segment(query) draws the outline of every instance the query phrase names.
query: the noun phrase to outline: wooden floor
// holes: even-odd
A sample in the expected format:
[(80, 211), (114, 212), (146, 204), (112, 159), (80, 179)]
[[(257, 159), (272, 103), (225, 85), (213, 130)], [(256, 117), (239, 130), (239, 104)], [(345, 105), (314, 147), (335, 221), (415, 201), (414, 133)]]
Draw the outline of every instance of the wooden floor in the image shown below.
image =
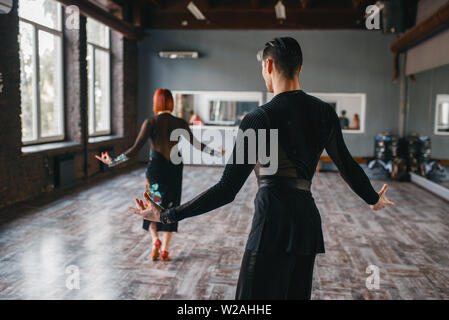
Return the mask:
[[(127, 213), (125, 207), (133, 204), (132, 199), (144, 190), (144, 168), (81, 189), (77, 189), (53, 202), (38, 200), (0, 212), (0, 299), (233, 299), (244, 246), (249, 230), (256, 187), (255, 179), (252, 175), (233, 203), (208, 214), (181, 222), (171, 249), (172, 262), (151, 262), (150, 257), (150, 236), (142, 230), (140, 218)], [(375, 214), (350, 191), (338, 174), (320, 172), (314, 180), (313, 190), (317, 204), (322, 214), (327, 254), (317, 256), (312, 299), (449, 299), (449, 204), (414, 185), (407, 183), (394, 183), (388, 193), (398, 206)], [(222, 169), (214, 168), (186, 167), (184, 175), (183, 199), (187, 200), (217, 181)], [(366, 289), (366, 267), (372, 264), (380, 268), (380, 289), (372, 291)], [(80, 289), (69, 290), (66, 286), (66, 266), (75, 265), (80, 273)], [(374, 182), (377, 189), (382, 182)]]

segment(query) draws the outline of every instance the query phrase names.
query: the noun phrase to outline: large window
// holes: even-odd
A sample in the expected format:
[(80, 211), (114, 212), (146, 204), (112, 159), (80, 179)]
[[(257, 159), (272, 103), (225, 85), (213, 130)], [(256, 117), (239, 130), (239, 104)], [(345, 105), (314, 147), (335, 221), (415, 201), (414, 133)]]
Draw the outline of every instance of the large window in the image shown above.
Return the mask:
[(19, 30), (21, 81), (21, 102), (22, 140), (24, 144), (37, 143), (64, 139), (63, 112), (63, 95), (62, 32), (62, 8), (55, 0), (19, 0)]
[(111, 119), (110, 84), (110, 35), (109, 28), (93, 19), (87, 18), (87, 43), (88, 77), (88, 99), (89, 121), (89, 135), (94, 136), (111, 134)]

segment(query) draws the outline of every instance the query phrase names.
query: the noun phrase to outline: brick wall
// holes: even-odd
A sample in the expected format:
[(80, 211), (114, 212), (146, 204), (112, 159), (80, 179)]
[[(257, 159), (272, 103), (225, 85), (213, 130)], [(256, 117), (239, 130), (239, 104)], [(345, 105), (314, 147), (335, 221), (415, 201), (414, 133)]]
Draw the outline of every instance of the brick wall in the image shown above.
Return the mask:
[[(120, 138), (89, 144), (87, 133), (87, 90), (85, 17), (80, 17), (80, 30), (64, 30), (64, 49), (65, 71), (64, 85), (65, 95), (65, 131), (66, 141), (75, 142), (76, 145), (50, 150), (30, 153), (22, 153), (21, 131), (20, 72), (17, 1), (14, 1), (14, 9), (8, 14), (0, 16), (0, 70), (3, 87), (0, 97), (0, 207), (39, 196), (43, 193), (54, 191), (54, 165), (55, 157), (70, 155), (74, 157), (76, 182), (80, 183), (106, 173), (102, 173), (100, 162), (95, 159), (94, 155), (105, 149), (113, 148), (116, 154), (123, 152), (133, 143), (137, 133), (137, 44), (133, 41), (125, 40), (119, 33), (111, 32), (111, 39), (112, 119), (112, 133)], [(133, 164), (136, 159), (113, 169), (116, 171)]]

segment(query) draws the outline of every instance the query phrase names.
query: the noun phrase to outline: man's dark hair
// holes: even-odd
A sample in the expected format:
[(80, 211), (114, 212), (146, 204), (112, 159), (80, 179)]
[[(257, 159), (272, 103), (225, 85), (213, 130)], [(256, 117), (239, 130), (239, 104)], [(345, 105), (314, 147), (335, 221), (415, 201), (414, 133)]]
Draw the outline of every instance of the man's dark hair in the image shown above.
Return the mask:
[(341, 113), (341, 115), (345, 116), (346, 114), (346, 110), (342, 110)]
[(290, 79), (294, 78), (299, 71), (303, 63), (303, 57), (301, 48), (298, 42), (294, 39), (290, 37), (284, 37), (280, 38), (276, 38), (273, 40), (266, 43), (263, 52), (263, 59), (264, 61), (268, 58), (272, 59), (278, 71), (286, 77)]

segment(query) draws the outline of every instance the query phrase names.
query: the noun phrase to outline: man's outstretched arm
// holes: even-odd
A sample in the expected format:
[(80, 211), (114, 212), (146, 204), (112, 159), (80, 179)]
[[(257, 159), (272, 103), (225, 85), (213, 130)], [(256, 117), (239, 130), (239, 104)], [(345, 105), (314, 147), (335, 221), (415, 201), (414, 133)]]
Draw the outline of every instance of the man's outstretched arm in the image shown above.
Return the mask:
[[(242, 152), (246, 155), (248, 154), (248, 140), (243, 143), (243, 150), (236, 150), (238, 144), (235, 144), (231, 158), (232, 162), (226, 165), (221, 178), (218, 183), (213, 186), (190, 201), (178, 207), (163, 210), (160, 215), (161, 222), (166, 223), (172, 223), (190, 217), (200, 215), (232, 202), (254, 168), (256, 163), (250, 163), (245, 155), (245, 160), (243, 164), (236, 164), (237, 152)], [(249, 129), (256, 130), (266, 128), (265, 118), (261, 110), (256, 109), (244, 118), (239, 128), (239, 134)]]
[(379, 195), (373, 188), (368, 177), (363, 170), (353, 158), (347, 148), (343, 138), (342, 132), (337, 114), (332, 109), (330, 116), (331, 132), (330, 137), (325, 147), (327, 152), (339, 170), (341, 175), (355, 193), (361, 197), (367, 204), (374, 205), (379, 201)]

